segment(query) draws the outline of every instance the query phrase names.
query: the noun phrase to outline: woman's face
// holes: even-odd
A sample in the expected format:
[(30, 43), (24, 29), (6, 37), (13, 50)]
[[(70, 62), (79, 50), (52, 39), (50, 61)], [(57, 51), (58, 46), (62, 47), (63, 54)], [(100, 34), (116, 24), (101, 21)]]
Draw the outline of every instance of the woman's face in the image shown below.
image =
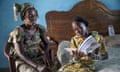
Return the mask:
[(28, 9), (26, 12), (24, 22), (25, 20), (25, 24), (30, 25), (34, 25), (37, 19), (37, 14), (35, 10), (33, 9)]
[(78, 26), (75, 21), (74, 23), (73, 21), (72, 26), (74, 31), (77, 36), (85, 36), (88, 32), (88, 30), (84, 23), (81, 22)]

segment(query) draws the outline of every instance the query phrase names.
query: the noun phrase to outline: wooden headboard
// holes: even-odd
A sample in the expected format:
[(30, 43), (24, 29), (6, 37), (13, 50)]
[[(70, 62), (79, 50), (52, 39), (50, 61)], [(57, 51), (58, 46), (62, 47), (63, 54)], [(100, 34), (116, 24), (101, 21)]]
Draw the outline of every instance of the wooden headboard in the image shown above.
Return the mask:
[(49, 36), (59, 43), (60, 41), (65, 40), (70, 40), (70, 38), (74, 35), (71, 25), (72, 21), (76, 16), (80, 16), (87, 20), (89, 23), (90, 32), (92, 30), (93, 30), (97, 31), (104, 36), (108, 35), (108, 26), (109, 24), (113, 24), (113, 25), (115, 29), (115, 33), (118, 34), (120, 33), (120, 11), (112, 11), (108, 9), (105, 5), (96, 0), (86, 0), (82, 1), (78, 3), (69, 11), (65, 12), (51, 11), (46, 14), (47, 29), (48, 31), (47, 35)]

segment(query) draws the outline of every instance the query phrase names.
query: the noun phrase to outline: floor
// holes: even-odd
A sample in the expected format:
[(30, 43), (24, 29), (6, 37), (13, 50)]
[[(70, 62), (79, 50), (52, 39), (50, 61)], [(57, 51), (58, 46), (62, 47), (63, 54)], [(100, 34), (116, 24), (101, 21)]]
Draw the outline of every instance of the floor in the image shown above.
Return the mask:
[(0, 72), (9, 72), (9, 68), (0, 68)]

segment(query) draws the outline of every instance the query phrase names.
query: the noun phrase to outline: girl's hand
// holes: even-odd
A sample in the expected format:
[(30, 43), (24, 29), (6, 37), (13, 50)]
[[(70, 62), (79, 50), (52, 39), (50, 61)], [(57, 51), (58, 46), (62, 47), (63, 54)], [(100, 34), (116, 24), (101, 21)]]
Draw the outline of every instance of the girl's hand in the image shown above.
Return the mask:
[(44, 65), (43, 66), (39, 65), (37, 67), (38, 72), (51, 72), (51, 70)]
[(46, 51), (46, 58), (47, 64), (48, 66), (52, 66), (53, 63), (51, 53), (50, 51), (52, 50), (48, 49)]
[(45, 66), (38, 65), (37, 68), (38, 72), (43, 72), (43, 70), (44, 70), (46, 66), (44, 65)]
[(75, 59), (81, 59), (79, 58), (83, 57), (87, 55), (85, 53), (80, 51), (81, 50), (74, 50), (76, 51), (72, 51), (73, 55)]

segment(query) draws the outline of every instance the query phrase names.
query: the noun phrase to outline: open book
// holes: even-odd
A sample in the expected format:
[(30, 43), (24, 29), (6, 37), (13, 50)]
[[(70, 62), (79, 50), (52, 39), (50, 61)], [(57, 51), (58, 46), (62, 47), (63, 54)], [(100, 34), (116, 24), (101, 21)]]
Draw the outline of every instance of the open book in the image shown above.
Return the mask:
[(91, 35), (88, 37), (87, 37), (79, 47), (80, 48), (66, 48), (64, 49), (70, 52), (72, 52), (72, 50), (76, 50), (76, 49), (80, 50), (80, 51), (85, 53), (86, 54), (91, 53), (97, 48), (100, 46), (100, 43), (97, 42), (95, 38)]

